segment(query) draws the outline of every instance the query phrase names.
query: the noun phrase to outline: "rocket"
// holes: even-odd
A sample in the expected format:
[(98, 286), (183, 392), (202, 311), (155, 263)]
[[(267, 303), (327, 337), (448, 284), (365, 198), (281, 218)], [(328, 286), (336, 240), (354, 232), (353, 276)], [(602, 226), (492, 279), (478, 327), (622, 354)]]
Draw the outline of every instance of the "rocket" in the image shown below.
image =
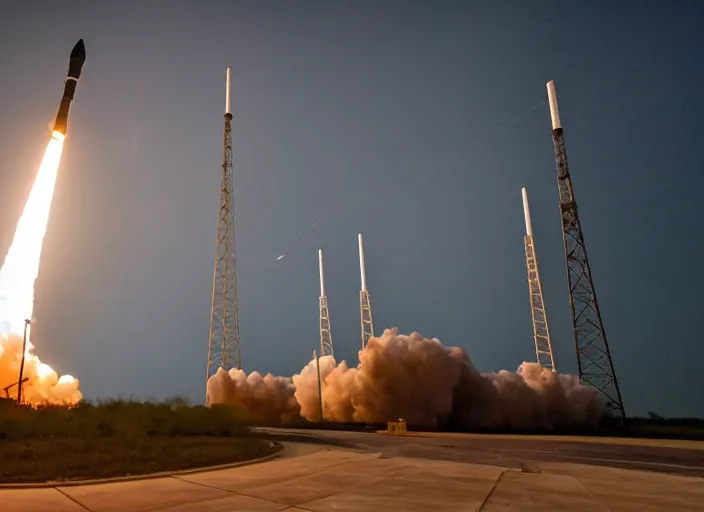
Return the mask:
[(533, 235), (531, 218), (529, 205), (526, 188), (524, 186), (522, 189), (522, 196), (524, 212), (525, 223), (526, 229), (526, 235), (532, 237)]
[(61, 138), (66, 135), (68, 116), (71, 101), (73, 100), (78, 80), (81, 74), (82, 68), (86, 59), (85, 47), (82, 39), (80, 39), (73, 48), (70, 54), (68, 72), (64, 84), (64, 89), (58, 112), (53, 126), (54, 137)]
[(365, 267), (365, 261), (363, 243), (363, 238), (361, 232), (358, 235), (358, 247), (360, 267), (361, 283), (361, 292), (367, 292), (366, 272)]

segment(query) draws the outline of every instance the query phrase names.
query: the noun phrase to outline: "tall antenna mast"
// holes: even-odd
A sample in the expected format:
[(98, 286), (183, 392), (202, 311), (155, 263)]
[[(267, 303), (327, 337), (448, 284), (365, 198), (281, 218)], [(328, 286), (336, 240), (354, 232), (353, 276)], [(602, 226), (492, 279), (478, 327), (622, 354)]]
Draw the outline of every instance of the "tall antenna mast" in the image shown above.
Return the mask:
[(526, 229), (524, 239), (526, 263), (534, 338), (537, 362), (546, 368), (556, 371), (546, 311), (542, 289), (542, 283), (540, 278), (532, 228), (529, 204), (525, 186), (522, 190), (522, 195)]
[(321, 248), (318, 252), (319, 260), (320, 292), (319, 303), (319, 326), (321, 351), (320, 353), (321, 357), (327, 355), (334, 356), (333, 345), (331, 335), (330, 319), (325, 289), (323, 259), (323, 253)]
[[(233, 368), (241, 369), (236, 268), (234, 217), (232, 190), (233, 186), (232, 142), (231, 131), (231, 67), (228, 67), (226, 73), (226, 96), (224, 120), (224, 131), (222, 177), (215, 251), (210, 327), (206, 381), (221, 367), (226, 370)], [(206, 405), (209, 405), (209, 398), (206, 392)]]
[(361, 282), (360, 299), (361, 340), (363, 349), (365, 348), (370, 337), (374, 336), (373, 321), (369, 294), (367, 290), (365, 263), (362, 234), (358, 233), (358, 242), (360, 265)]
[(625, 422), (626, 417), (619, 386), (604, 328), (595, 290), (571, 180), (567, 159), (563, 130), (560, 121), (554, 81), (549, 81), (547, 87), (552, 123), (552, 134), (557, 173), (560, 207), (572, 319), (580, 379), (598, 390), (620, 414)]

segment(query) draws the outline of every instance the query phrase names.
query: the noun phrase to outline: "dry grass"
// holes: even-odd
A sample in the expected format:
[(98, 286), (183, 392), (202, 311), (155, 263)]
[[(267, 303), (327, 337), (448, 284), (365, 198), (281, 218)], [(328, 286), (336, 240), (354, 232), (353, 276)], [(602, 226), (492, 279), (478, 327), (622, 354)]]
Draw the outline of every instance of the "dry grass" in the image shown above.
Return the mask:
[(237, 410), (224, 407), (191, 407), (181, 401), (172, 401), (168, 403), (145, 403), (134, 401), (111, 400), (97, 405), (85, 403), (73, 409), (51, 407), (36, 410), (17, 406), (8, 402), (0, 404), (0, 483), (21, 483), (136, 475), (237, 462), (268, 455), (276, 451), (266, 439), (250, 434)]
[(27, 439), (20, 441), (0, 441), (0, 483), (18, 483), (59, 481), (147, 474), (157, 472), (171, 471), (244, 461), (268, 455), (276, 451), (266, 440), (256, 437), (232, 438), (192, 436), (188, 437), (111, 437), (82, 439), (76, 438), (49, 438)]

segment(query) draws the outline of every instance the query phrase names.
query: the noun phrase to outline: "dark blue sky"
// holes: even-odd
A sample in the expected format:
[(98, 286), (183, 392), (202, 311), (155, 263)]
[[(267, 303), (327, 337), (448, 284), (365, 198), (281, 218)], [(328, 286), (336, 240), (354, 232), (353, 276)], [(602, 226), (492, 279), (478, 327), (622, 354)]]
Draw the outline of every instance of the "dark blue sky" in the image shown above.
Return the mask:
[(627, 409), (630, 414), (704, 415), (701, 391), (703, 276), (701, 121), (704, 117), (703, 7), (697, 1), (575, 2), (488, 1), (280, 2), (14, 2), (3, 5), (0, 20), (0, 252), (5, 253), (48, 138), (73, 43), (84, 37), (88, 55), (74, 103), (36, 290), (34, 339), (40, 357), (58, 370), (79, 376), (86, 396), (182, 394), (203, 401), (214, 243), (221, 159), (224, 69), (233, 65), (233, 137), (235, 152), (235, 200), (242, 351), (245, 369), (290, 376), (301, 368), (318, 345), (317, 247), (323, 247), (336, 354), (353, 361), (359, 344), (357, 232), (364, 232), (369, 284), (377, 329), (394, 325), (464, 347), (480, 370), (512, 369), (534, 357), (522, 239), (524, 232), (520, 188), (527, 186), (558, 365), (562, 371), (576, 371), (568, 301), (545, 82), (555, 79), (573, 179), (603, 315)]

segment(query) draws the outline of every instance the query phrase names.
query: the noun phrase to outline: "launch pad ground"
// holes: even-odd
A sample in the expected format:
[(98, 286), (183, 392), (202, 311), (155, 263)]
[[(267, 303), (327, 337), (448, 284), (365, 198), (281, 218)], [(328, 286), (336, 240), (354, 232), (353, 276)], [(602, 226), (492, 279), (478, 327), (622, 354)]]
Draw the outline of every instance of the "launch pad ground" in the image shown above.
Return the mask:
[[(443, 511), (472, 510), (491, 511), (558, 510), (581, 511), (702, 511), (704, 500), (704, 452), (699, 449), (539, 440), (528, 437), (435, 435), (427, 437), (400, 437), (354, 432), (335, 432), (259, 429), (287, 446), (277, 460), (243, 467), (147, 480), (80, 486), (24, 490), (0, 490), (0, 502), (6, 512), (48, 510), (109, 512), (121, 511), (206, 512), (210, 510), (307, 511)], [(639, 470), (614, 468), (618, 465), (634, 467)]]

